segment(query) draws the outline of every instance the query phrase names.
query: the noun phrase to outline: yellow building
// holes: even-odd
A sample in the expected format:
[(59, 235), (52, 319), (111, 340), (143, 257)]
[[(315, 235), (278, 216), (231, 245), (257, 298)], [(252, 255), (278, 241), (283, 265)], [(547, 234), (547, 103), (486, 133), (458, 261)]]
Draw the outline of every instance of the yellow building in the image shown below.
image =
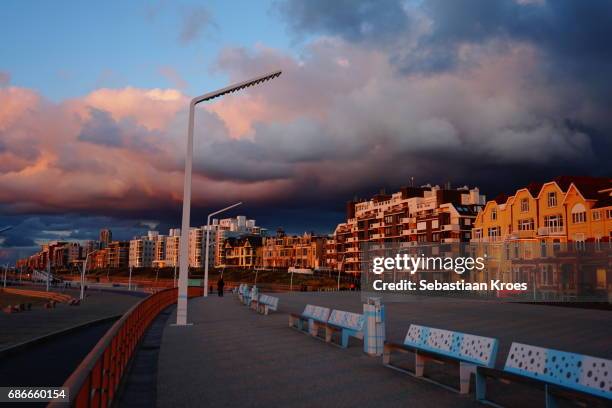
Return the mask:
[(580, 295), (587, 293), (592, 294), (603, 291), (612, 292), (612, 274), (608, 256), (612, 248), (612, 179), (588, 177), (559, 177), (545, 184), (533, 183), (516, 191), (513, 196), (501, 196), (488, 202), (477, 217), (472, 230), (472, 244), (487, 244), (481, 247), (481, 252), (486, 250), (489, 256), (488, 276), (515, 281), (528, 281), (544, 293)]

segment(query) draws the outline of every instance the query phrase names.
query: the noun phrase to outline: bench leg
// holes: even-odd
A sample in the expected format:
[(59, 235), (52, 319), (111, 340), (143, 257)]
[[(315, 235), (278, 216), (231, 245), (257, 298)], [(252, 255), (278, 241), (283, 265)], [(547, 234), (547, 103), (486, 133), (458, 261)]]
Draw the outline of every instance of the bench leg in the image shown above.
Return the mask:
[(383, 363), (384, 365), (388, 365), (390, 364), (390, 360), (391, 350), (387, 345), (384, 345), (383, 352)]
[(268, 305), (264, 305), (263, 307), (263, 311), (265, 315), (268, 315), (269, 311)]
[(290, 328), (294, 327), (295, 321), (296, 320), (292, 317), (294, 316), (289, 315), (289, 326)]
[(472, 364), (460, 362), (460, 394), (468, 394), (469, 392), (471, 379), (471, 375), (476, 373), (476, 366)]
[(425, 363), (425, 362), (429, 359), (422, 355), (421, 355), (417, 352), (415, 352), (415, 377), (422, 377), (424, 373)]
[(548, 389), (548, 385), (545, 385), (545, 407), (548, 408), (557, 408), (557, 402), (555, 396), (550, 393)]
[(348, 347), (349, 339), (349, 334), (346, 330), (342, 330), (342, 341), (341, 346), (342, 348), (346, 348)]
[(475, 376), (475, 385), (476, 389), (475, 394), (477, 402), (478, 401), (485, 401), (486, 399), (486, 377), (483, 375), (478, 373), (476, 369)]
[(325, 340), (328, 344), (329, 343), (332, 341), (333, 331), (329, 327), (325, 327)]
[(315, 337), (318, 336), (319, 327), (318, 324), (313, 319), (309, 319), (309, 331), (310, 335), (315, 336)]

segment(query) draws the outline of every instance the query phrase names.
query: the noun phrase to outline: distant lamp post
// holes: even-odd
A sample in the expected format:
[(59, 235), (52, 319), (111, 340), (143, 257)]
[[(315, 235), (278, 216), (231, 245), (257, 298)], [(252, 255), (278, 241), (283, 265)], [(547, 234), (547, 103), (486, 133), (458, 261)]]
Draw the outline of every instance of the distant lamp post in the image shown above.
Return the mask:
[(189, 108), (189, 116), (184, 181), (184, 195), (183, 200), (182, 223), (179, 256), (179, 275), (178, 286), (177, 315), (176, 326), (182, 326), (187, 325), (187, 303), (188, 281), (189, 262), (188, 255), (188, 244), (190, 225), (191, 189), (193, 150), (193, 139), (195, 106), (200, 103), (206, 101), (256, 85), (275, 78), (281, 75), (282, 71), (279, 70), (239, 83), (230, 86), (213, 92), (196, 97), (191, 100)]
[(89, 256), (100, 250), (94, 250), (88, 253), (87, 254), (82, 268), (81, 275), (81, 279), (80, 296), (80, 300), (84, 300), (84, 289), (86, 272)]
[(209, 214), (207, 218), (206, 240), (205, 259), (204, 285), (204, 297), (208, 297), (208, 291), (209, 283), (208, 285), (209, 277), (209, 256), (210, 234), (210, 227), (211, 217), (212, 217), (236, 207), (242, 204), (242, 201), (234, 204), (217, 211)]

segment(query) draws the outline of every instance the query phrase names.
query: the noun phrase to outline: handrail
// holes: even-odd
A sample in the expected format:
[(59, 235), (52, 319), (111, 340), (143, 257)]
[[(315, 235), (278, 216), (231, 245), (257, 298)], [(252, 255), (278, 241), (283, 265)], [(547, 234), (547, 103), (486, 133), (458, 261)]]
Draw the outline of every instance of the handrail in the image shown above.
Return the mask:
[[(137, 303), (126, 313), (108, 330), (65, 382), (63, 386), (69, 389), (70, 395), (70, 405), (76, 407), (107, 407), (111, 405), (126, 369), (141, 339), (151, 323), (161, 311), (177, 301), (178, 293), (177, 289), (172, 288), (163, 290), (151, 295)], [(203, 291), (201, 287), (189, 287), (188, 297), (202, 296)], [(53, 401), (47, 406), (55, 408), (66, 407), (65, 402)]]

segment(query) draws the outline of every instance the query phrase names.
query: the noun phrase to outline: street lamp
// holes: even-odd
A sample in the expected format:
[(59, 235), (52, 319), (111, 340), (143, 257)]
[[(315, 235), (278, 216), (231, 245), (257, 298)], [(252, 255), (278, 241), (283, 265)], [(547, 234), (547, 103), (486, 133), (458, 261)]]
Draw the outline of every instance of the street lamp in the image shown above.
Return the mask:
[(188, 253), (188, 244), (190, 224), (191, 188), (193, 149), (193, 139), (195, 106), (200, 103), (206, 101), (256, 85), (275, 78), (281, 75), (282, 71), (279, 70), (209, 93), (193, 98), (190, 103), (189, 108), (189, 117), (184, 180), (184, 191), (182, 217), (182, 224), (179, 255), (179, 274), (177, 308), (177, 317), (176, 326), (182, 326), (187, 325), (187, 305), (188, 271), (189, 266)]
[(80, 296), (80, 300), (84, 300), (84, 285), (85, 281), (86, 269), (89, 257), (92, 254), (99, 251), (100, 250), (94, 250), (88, 253), (87, 254), (82, 268), (81, 275), (81, 281)]
[(210, 225), (211, 217), (219, 214), (226, 211), (238, 206), (242, 204), (242, 201), (234, 204), (217, 211), (209, 214), (207, 218), (206, 239), (205, 261), (204, 284), (204, 297), (208, 297), (208, 286), (209, 256), (210, 234)]

